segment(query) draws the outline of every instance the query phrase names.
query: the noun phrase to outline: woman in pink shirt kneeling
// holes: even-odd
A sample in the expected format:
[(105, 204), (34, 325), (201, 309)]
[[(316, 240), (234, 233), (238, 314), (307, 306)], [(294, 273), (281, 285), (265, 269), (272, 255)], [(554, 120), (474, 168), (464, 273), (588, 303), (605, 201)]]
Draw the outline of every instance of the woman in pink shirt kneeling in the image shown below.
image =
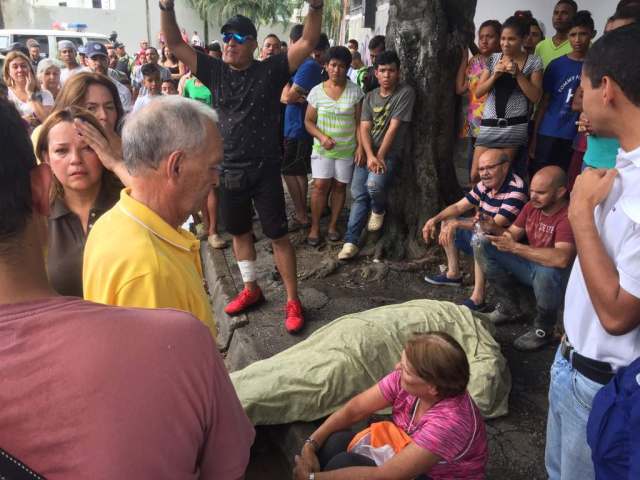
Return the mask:
[[(452, 337), (444, 333), (435, 332), (415, 335), (407, 343), (396, 369), (371, 388), (358, 395), (333, 414), (306, 440), (300, 456), (296, 457), (294, 480), (348, 480), (386, 478), (405, 480), (484, 479), (488, 453), (485, 426), (479, 410), (466, 389), (469, 381), (469, 366), (465, 352)], [(358, 433), (349, 429), (356, 423), (367, 419), (374, 413), (388, 407), (392, 407), (392, 422), (379, 422)]]

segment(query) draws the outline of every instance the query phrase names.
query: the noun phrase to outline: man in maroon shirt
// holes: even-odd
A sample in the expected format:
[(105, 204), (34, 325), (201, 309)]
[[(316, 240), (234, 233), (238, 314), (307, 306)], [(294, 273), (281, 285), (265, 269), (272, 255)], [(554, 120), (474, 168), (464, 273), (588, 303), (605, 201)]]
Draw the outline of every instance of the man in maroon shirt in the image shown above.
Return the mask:
[[(73, 297), (58, 297), (48, 283), (44, 263), (52, 174), (48, 165), (36, 165), (32, 145), (16, 109), (5, 100), (0, 100), (0, 329), (0, 448), (47, 479), (233, 479), (243, 479), (255, 433), (239, 402), (221, 358), (206, 327), (192, 315), (175, 310), (126, 309), (95, 304)], [(0, 454), (0, 478), (17, 465)]]
[(576, 252), (572, 230), (567, 217), (568, 203), (566, 196), (566, 173), (556, 165), (539, 170), (531, 181), (530, 199), (512, 225), (500, 236), (487, 236), (491, 243), (482, 242), (478, 256), (478, 260), (488, 280), (494, 283), (504, 299), (488, 317), (497, 325), (521, 316), (514, 284), (520, 283), (533, 288), (536, 299), (537, 312), (532, 328), (514, 341), (514, 348), (523, 351), (532, 351), (550, 343), (558, 312), (562, 304), (567, 280)]

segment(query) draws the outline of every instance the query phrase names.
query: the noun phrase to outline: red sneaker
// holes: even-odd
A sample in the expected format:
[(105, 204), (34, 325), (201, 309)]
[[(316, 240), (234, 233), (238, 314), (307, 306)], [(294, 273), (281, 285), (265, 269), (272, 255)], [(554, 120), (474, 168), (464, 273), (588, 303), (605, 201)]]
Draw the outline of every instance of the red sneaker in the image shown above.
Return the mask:
[(285, 309), (286, 313), (285, 320), (285, 329), (290, 333), (295, 333), (301, 330), (304, 325), (304, 321), (301, 302), (298, 300), (291, 300), (287, 302)]
[(250, 307), (258, 304), (265, 300), (260, 288), (258, 286), (256, 290), (251, 291), (245, 287), (225, 308), (224, 311), (229, 315), (236, 315), (242, 313)]

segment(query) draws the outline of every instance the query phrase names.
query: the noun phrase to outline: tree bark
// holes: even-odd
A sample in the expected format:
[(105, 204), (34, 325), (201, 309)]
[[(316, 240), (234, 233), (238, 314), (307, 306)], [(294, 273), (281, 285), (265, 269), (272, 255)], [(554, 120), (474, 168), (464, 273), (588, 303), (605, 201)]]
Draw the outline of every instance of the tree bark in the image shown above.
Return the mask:
[(474, 36), (473, 20), (477, 0), (391, 0), (387, 33), (387, 48), (396, 50), (400, 58), (402, 78), (416, 89), (416, 104), (408, 142), (390, 191), (385, 231), (377, 246), (378, 254), (382, 249), (386, 257), (392, 259), (414, 259), (423, 257), (427, 251), (421, 233), (424, 222), (445, 206), (460, 199), (462, 192), (457, 181), (453, 159), (453, 151), (457, 135), (455, 77), (463, 45), (469, 45)]

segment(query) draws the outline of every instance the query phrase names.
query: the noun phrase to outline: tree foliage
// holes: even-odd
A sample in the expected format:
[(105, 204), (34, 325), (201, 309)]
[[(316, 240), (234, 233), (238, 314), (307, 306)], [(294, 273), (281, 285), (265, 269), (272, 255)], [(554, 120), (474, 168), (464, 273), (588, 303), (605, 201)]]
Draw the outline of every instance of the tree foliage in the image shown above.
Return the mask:
[(226, 19), (237, 14), (242, 14), (253, 20), (256, 26), (263, 25), (269, 25), (275, 23), (282, 23), (287, 24), (292, 17), (297, 0), (187, 0), (196, 10), (203, 20), (213, 19), (222, 24)]

